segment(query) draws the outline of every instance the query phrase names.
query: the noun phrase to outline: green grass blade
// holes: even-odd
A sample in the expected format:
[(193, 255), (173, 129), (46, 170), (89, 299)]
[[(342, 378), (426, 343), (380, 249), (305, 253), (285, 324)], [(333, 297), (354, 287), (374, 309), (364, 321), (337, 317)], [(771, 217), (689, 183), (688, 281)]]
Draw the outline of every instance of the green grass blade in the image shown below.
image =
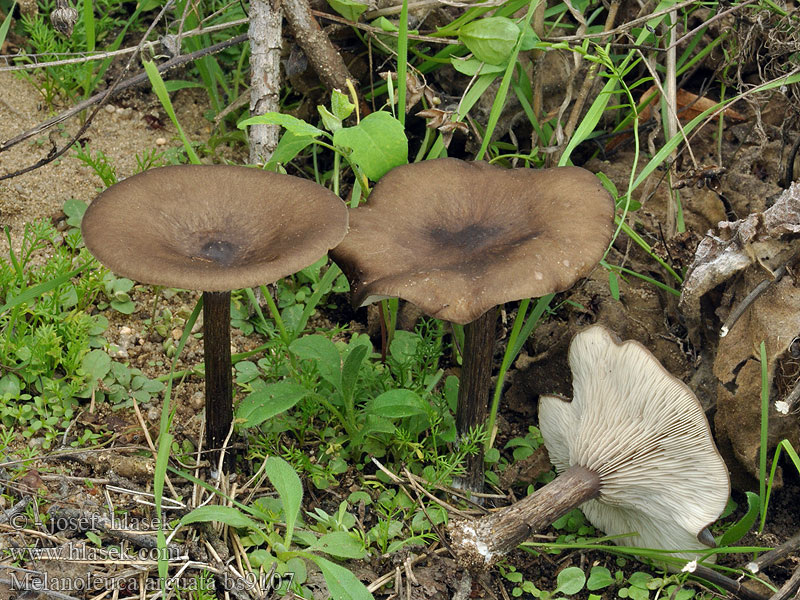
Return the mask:
[[(519, 54), (523, 39), (522, 32), (518, 37), (502, 79), (501, 84), (495, 97), (484, 134), (482, 144), (476, 156), (475, 160), (483, 160), (486, 152), (491, 141), (492, 135), (496, 126), (505, 104), (514, 71), (517, 64), (517, 58)], [(528, 10), (526, 15), (522, 22), (525, 27), (529, 27), (535, 9), (542, 0), (531, 0), (528, 6)]]
[(407, 90), (406, 81), (408, 50), (408, 0), (402, 0), (398, 34), (398, 52), (397, 75), (398, 97), (398, 111), (397, 118), (403, 126), (405, 125), (406, 107), (406, 94)]
[(768, 431), (769, 397), (768, 364), (766, 353), (765, 343), (763, 340), (760, 345), (761, 377), (761, 415), (760, 438), (759, 463), (759, 495), (760, 503), (762, 508), (761, 519), (762, 529), (766, 516), (766, 484)]
[(94, 2), (91, 0), (84, 0), (83, 5), (83, 21), (86, 39), (86, 50), (90, 52), (94, 51), (96, 46), (95, 22), (94, 13)]
[(6, 37), (12, 20), (11, 16), (16, 6), (16, 0), (12, 5), (7, 15), (2, 24), (0, 24), (0, 47), (4, 42)]
[(192, 147), (181, 126), (178, 120), (162, 78), (154, 62), (152, 61), (143, 61), (144, 67), (154, 91), (171, 120), (177, 129), (190, 162), (194, 164), (200, 164), (200, 160)]

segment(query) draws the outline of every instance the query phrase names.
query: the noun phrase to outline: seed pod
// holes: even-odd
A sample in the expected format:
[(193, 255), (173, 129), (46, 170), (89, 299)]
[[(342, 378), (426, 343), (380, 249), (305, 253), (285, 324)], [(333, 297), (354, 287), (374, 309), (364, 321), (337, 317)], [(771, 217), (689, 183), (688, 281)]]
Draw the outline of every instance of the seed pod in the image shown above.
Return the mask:
[(74, 26), (79, 17), (78, 11), (74, 8), (70, 6), (66, 0), (58, 0), (56, 7), (50, 14), (51, 23), (55, 29), (67, 37), (71, 37)]

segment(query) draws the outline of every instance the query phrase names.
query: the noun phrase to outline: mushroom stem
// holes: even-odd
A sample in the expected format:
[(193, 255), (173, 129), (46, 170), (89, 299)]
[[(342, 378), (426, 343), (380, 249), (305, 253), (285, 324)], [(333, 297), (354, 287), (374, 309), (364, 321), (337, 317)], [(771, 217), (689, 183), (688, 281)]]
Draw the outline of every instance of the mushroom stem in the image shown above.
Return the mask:
[[(204, 344), (206, 391), (205, 405), (206, 409), (206, 444), (208, 451), (221, 449), (230, 429), (233, 417), (232, 404), (232, 385), (230, 331), (230, 306), (231, 296), (230, 292), (203, 292), (204, 320)], [(227, 452), (224, 465), (227, 470), (233, 469), (234, 454)], [(214, 451), (211, 455), (213, 467), (218, 459), (218, 453)]]
[(498, 558), (512, 550), (538, 531), (547, 526), (570, 510), (599, 495), (601, 484), (600, 476), (584, 467), (575, 465), (569, 468), (549, 483), (522, 500), (500, 510), (489, 514), (476, 521), (455, 520), (448, 526), (452, 544), (460, 564), (468, 568), (484, 568), (490, 566)]
[[(463, 361), (459, 386), (456, 416), (457, 439), (461, 439), (472, 429), (485, 423), (490, 390), (497, 318), (497, 309), (491, 309), (473, 321), (464, 326), (464, 336)], [(475, 492), (482, 492), (484, 481), (484, 462), (483, 445), (478, 453), (467, 456), (465, 476), (455, 479), (454, 487)]]

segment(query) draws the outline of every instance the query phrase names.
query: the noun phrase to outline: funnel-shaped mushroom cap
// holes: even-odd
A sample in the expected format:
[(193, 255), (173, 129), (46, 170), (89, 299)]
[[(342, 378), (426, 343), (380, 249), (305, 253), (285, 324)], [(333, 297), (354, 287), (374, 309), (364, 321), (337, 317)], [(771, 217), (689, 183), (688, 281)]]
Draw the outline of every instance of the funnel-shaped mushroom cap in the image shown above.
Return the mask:
[(92, 202), (83, 217), (82, 232), (86, 246), (97, 259), (117, 274), (144, 283), (212, 292), (226, 291), (273, 282), (310, 265), (341, 241), (347, 230), (347, 209), (336, 195), (313, 182), (291, 176), (244, 167), (223, 165), (182, 165), (153, 169), (133, 176), (107, 189)]
[(350, 279), (354, 305), (363, 306), (384, 297), (398, 297), (410, 301), (428, 315), (465, 325), (500, 303), (566, 290), (596, 265), (612, 237), (614, 202), (595, 176), (579, 167), (507, 170), (484, 163), (445, 158), (396, 167), (377, 183), (366, 205), (350, 210), (350, 233), (331, 255)]
[[(677, 550), (708, 549), (696, 536), (722, 513), (729, 495), (729, 481), (727, 469), (715, 446), (701, 405), (688, 387), (666, 371), (651, 353), (636, 341), (619, 342), (605, 327), (594, 325), (574, 336), (569, 349), (569, 362), (573, 375), (573, 398), (571, 402), (552, 396), (542, 396), (539, 405), (539, 426), (552, 461), (559, 472), (573, 465), (582, 466), (600, 475), (601, 485), (599, 498), (585, 502), (581, 508), (592, 524), (610, 535), (638, 532), (638, 536), (614, 540), (624, 545)], [(697, 554), (685, 553), (683, 557), (693, 559)]]

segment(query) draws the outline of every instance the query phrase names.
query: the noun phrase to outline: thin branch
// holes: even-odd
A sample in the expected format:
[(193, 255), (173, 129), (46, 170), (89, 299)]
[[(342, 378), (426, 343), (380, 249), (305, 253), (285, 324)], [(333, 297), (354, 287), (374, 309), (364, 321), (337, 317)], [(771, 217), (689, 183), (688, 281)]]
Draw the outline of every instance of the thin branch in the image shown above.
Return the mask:
[(800, 548), (800, 531), (781, 544), (773, 549), (761, 555), (756, 559), (748, 563), (745, 568), (752, 573), (755, 574), (772, 565), (777, 563), (799, 548)]
[[(0, 72), (25, 71), (51, 67), (58, 67), (70, 64), (80, 64), (93, 61), (103, 60), (111, 57), (122, 56), (136, 52), (140, 49), (139, 45), (116, 50), (92, 53), (81, 52), (71, 53), (28, 54), (20, 55), (0, 56), (7, 64), (16, 59), (33, 59), (34, 62), (27, 64), (0, 67)], [(182, 38), (194, 37), (220, 31), (249, 23), (247, 18), (205, 27), (199, 27), (182, 34)], [(38, 56), (71, 56), (75, 57), (45, 62), (38, 62)], [(163, 42), (148, 41), (143, 44), (151, 53), (155, 53), (154, 49), (158, 43), (163, 46)]]
[(602, 38), (609, 35), (616, 35), (622, 33), (626, 33), (631, 29), (635, 27), (646, 23), (649, 21), (697, 3), (692, 0), (685, 0), (671, 7), (633, 20), (617, 27), (609, 31), (602, 31), (581, 35), (547, 37), (542, 40), (548, 42), (580, 42), (587, 39)]
[[(372, 33), (389, 36), (398, 37), (399, 32), (387, 32), (380, 28), (361, 23), (354, 22), (342, 17), (328, 13), (312, 9), (310, 13), (316, 17), (337, 23), (349, 26)], [(412, 34), (406, 35), (410, 39), (438, 44), (449, 45), (456, 45), (460, 43), (458, 40), (454, 39)]]
[(733, 595), (741, 600), (767, 600), (769, 597), (751, 590), (738, 581), (725, 576), (710, 568), (702, 565), (697, 565), (692, 575), (696, 577), (711, 583), (729, 592)]
[(773, 276), (760, 282), (734, 309), (724, 323), (720, 330), (719, 334), (720, 338), (727, 336), (731, 329), (751, 304), (774, 283), (778, 281), (784, 276), (787, 271), (787, 265), (784, 264), (774, 271)]
[(725, 16), (742, 8), (757, 1), (758, 0), (745, 0), (745, 1), (719, 13), (711, 17), (698, 26), (688, 32), (672, 43), (666, 50), (669, 50), (679, 46), (681, 44), (697, 33), (697, 32), (706, 27), (713, 22), (720, 19)]

